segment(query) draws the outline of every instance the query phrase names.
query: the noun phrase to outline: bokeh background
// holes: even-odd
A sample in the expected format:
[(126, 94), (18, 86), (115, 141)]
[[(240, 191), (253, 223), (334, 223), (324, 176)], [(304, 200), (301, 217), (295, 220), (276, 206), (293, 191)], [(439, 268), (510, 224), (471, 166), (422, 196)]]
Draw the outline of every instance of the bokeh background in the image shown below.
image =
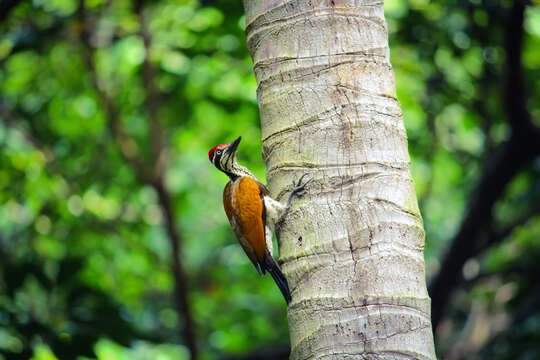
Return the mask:
[[(255, 79), (245, 43), (243, 10), (240, 0), (171, 0), (157, 1), (56, 0), (2, 1), (0, 10), (0, 359), (165, 359), (187, 359), (196, 342), (201, 359), (287, 359), (288, 339), (285, 305), (270, 277), (259, 278), (236, 242), (221, 206), (221, 194), (227, 179), (207, 162), (208, 148), (243, 135), (239, 158), (264, 180)], [(524, 1), (494, 0), (385, 0), (392, 60), (409, 140), (412, 171), (425, 224), (427, 277), (433, 297), (438, 357), (446, 359), (540, 359), (540, 207), (540, 88), (540, 7)]]

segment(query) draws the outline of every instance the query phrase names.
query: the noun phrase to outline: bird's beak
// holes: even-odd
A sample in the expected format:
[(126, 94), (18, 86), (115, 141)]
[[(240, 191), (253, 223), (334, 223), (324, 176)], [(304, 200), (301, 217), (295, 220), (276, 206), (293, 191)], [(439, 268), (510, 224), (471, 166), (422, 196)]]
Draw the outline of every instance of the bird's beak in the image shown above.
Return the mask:
[(227, 151), (227, 154), (233, 154), (235, 153), (242, 138), (239, 136), (234, 142), (229, 145), (226, 151)]

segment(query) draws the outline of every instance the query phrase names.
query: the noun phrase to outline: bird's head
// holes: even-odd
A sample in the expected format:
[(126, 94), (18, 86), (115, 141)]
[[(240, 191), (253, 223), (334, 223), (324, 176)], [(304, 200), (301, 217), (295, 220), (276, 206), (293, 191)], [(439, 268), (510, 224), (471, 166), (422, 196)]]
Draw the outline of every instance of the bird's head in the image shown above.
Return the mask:
[(235, 173), (239, 166), (237, 162), (237, 149), (239, 144), (241, 140), (241, 136), (240, 136), (230, 144), (220, 144), (215, 146), (210, 149), (208, 153), (210, 161), (220, 170), (224, 172), (228, 175)]

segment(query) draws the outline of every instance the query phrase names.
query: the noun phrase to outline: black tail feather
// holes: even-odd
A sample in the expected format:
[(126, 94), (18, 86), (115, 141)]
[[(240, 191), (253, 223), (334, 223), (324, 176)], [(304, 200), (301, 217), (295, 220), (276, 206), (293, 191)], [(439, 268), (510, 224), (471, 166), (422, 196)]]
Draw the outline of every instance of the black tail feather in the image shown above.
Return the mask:
[(276, 283), (283, 295), (287, 304), (289, 304), (292, 300), (288, 283), (287, 279), (281, 271), (277, 263), (269, 253), (266, 253), (265, 255), (263, 267), (268, 271)]

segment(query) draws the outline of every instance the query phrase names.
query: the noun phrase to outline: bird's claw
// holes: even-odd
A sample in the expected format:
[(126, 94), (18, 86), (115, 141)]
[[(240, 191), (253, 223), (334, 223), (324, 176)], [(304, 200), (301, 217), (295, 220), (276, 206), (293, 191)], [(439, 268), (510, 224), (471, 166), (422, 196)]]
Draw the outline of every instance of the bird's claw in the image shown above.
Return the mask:
[(298, 181), (293, 180), (293, 185), (292, 194), (294, 194), (300, 196), (304, 195), (306, 191), (305, 188), (307, 185), (313, 181), (313, 178), (308, 179), (305, 183), (302, 183), (303, 179), (309, 174), (305, 173), (304, 173)]
[(292, 185), (292, 190), (289, 196), (284, 214), (283, 213), (282, 218), (287, 214), (290, 208), (292, 200), (295, 195), (297, 196), (301, 196), (305, 194), (306, 190), (305, 189), (306, 186), (313, 181), (313, 178), (311, 178), (307, 181), (303, 183), (302, 182), (307, 175), (306, 173), (302, 175), (302, 176), (298, 181), (297, 183), (294, 179)]

